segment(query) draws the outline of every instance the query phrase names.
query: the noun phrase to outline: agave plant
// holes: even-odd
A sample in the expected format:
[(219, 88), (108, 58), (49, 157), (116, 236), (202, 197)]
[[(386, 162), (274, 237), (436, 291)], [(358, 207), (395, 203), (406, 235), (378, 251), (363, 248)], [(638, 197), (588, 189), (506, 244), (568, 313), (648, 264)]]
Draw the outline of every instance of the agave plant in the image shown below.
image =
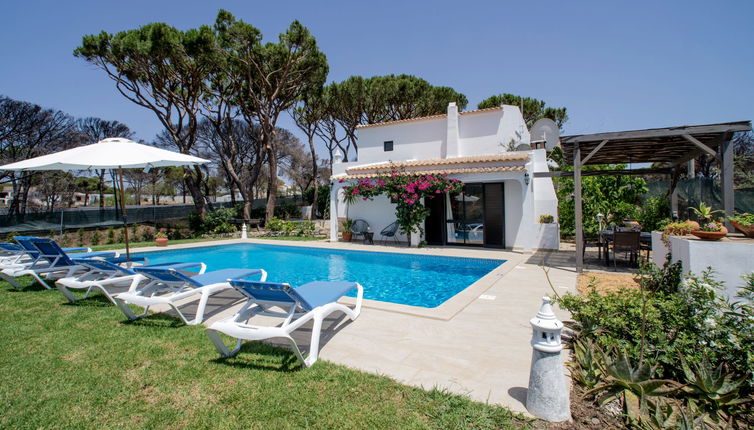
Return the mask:
[(573, 370), (572, 376), (581, 385), (591, 389), (595, 387), (600, 382), (602, 375), (598, 361), (601, 356), (599, 348), (589, 339), (579, 339), (573, 342), (574, 360), (570, 364)]
[(734, 379), (733, 375), (726, 372), (722, 364), (714, 368), (706, 360), (699, 363), (691, 364), (682, 358), (681, 363), (687, 383), (684, 390), (693, 396), (690, 403), (696, 404), (696, 400), (700, 403), (700, 407), (710, 414), (713, 421), (717, 423), (730, 421), (732, 416), (742, 404), (750, 402), (752, 398), (744, 398), (741, 394), (741, 387), (746, 382), (746, 378)]
[(646, 430), (670, 429), (675, 430), (694, 430), (719, 429), (720, 427), (716, 425), (710, 425), (707, 420), (709, 416), (693, 404), (689, 404), (684, 407), (675, 406), (669, 402), (659, 399), (657, 401), (647, 400), (647, 410), (641, 422), (637, 423), (637, 427)]
[(698, 217), (701, 222), (707, 223), (713, 221), (715, 214), (723, 212), (719, 210), (713, 210), (712, 206), (707, 206), (704, 202), (700, 202), (699, 208), (690, 208)]
[(618, 397), (623, 401), (625, 412), (630, 422), (638, 423), (647, 410), (647, 398), (665, 395), (679, 389), (681, 385), (674, 381), (662, 379), (654, 379), (655, 368), (640, 361), (635, 367), (625, 351), (617, 351), (614, 358), (606, 353), (602, 353), (603, 358), (600, 364), (600, 369), (605, 377), (601, 384), (588, 391), (587, 394), (598, 393), (598, 402), (604, 404)]

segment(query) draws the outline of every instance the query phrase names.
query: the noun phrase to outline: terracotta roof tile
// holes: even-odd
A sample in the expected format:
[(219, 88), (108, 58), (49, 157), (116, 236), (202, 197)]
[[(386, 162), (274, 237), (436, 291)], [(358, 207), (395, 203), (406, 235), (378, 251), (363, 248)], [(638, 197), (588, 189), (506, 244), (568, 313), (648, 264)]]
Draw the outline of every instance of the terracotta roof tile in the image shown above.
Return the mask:
[(393, 169), (397, 169), (409, 167), (423, 167), (448, 166), (464, 164), (479, 164), (509, 162), (514, 162), (517, 164), (525, 164), (529, 158), (528, 153), (524, 152), (508, 152), (508, 153), (489, 155), (462, 157), (456, 157), (439, 159), (416, 160), (393, 162), (388, 162), (351, 167), (347, 169), (347, 174), (366, 171)]
[[(456, 174), (463, 173), (477, 173), (500, 172), (510, 172), (525, 171), (525, 166), (521, 165), (516, 166), (481, 167), (472, 167), (468, 168), (458, 167), (459, 168), (452, 167), (444, 169), (420, 170), (409, 172), (418, 175)], [(374, 173), (354, 174), (340, 175), (331, 177), (331, 179), (360, 179), (376, 177), (385, 172), (372, 172)]]
[[(439, 114), (435, 115), (420, 117), (389, 121), (378, 123), (365, 124), (357, 126), (357, 129), (375, 127), (416, 121), (443, 118), (447, 117), (447, 114)], [(459, 112), (459, 115), (463, 115), (477, 113), (492, 111), (497, 111), (502, 110), (502, 107), (494, 107), (490, 108), (481, 109)]]

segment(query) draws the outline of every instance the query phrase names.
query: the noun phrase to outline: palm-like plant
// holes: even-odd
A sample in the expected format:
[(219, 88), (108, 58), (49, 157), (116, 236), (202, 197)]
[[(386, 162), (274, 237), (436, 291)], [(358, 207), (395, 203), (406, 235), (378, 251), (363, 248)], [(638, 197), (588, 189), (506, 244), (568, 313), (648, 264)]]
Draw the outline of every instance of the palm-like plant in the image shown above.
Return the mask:
[(707, 206), (704, 202), (700, 202), (699, 208), (690, 208), (696, 214), (700, 221), (705, 222), (703, 223), (708, 223), (714, 220), (715, 214), (723, 212), (720, 210), (713, 210), (712, 206)]

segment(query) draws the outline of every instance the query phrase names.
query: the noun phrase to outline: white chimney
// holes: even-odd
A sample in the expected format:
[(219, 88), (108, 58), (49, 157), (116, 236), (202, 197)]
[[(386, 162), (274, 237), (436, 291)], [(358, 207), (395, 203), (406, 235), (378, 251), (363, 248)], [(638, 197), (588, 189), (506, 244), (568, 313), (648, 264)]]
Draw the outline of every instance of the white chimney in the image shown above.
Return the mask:
[(443, 154), (443, 158), (459, 157), (459, 126), (458, 119), (459, 117), (458, 108), (455, 102), (449, 102), (447, 110), (447, 126), (446, 149), (445, 154)]

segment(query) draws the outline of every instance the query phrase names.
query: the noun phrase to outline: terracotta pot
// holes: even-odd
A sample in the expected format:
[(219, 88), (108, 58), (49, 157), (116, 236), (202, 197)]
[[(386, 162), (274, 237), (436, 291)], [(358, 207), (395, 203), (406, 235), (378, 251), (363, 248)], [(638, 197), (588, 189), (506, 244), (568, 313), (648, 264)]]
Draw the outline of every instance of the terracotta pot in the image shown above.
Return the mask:
[(161, 246), (163, 247), (168, 245), (168, 238), (166, 237), (159, 237), (161, 238), (156, 238), (155, 241), (157, 246)]
[(731, 224), (735, 227), (735, 229), (744, 234), (745, 236), (750, 237), (754, 237), (754, 225), (745, 225), (740, 223), (736, 221), (730, 220)]
[(703, 240), (715, 241), (721, 239), (726, 236), (728, 232), (726, 227), (722, 227), (722, 231), (716, 232), (705, 231), (699, 230), (691, 231), (691, 234)]
[(345, 232), (345, 230), (342, 234), (343, 241), (350, 242), (352, 238), (352, 232), (349, 231)]
[(688, 220), (687, 223), (692, 226), (692, 230), (698, 230), (700, 229), (700, 225), (698, 222), (690, 220)]

